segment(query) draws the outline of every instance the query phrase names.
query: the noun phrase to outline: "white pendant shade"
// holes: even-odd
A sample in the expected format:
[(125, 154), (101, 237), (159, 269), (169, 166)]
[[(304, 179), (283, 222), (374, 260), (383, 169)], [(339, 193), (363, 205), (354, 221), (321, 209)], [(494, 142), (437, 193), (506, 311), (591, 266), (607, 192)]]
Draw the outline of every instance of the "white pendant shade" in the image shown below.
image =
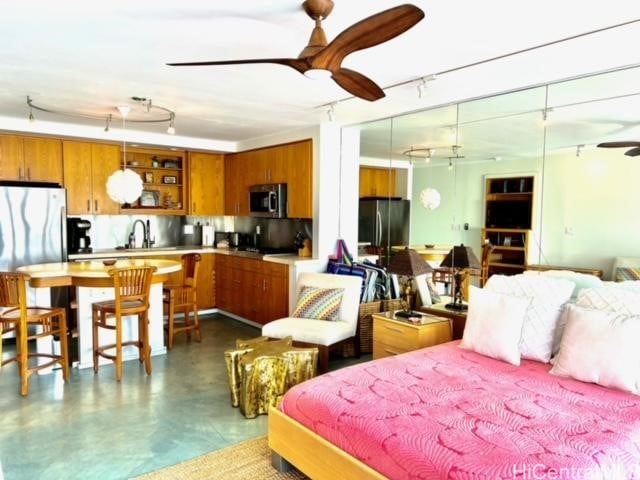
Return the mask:
[(136, 201), (141, 195), (143, 188), (143, 183), (141, 177), (135, 171), (128, 169), (118, 170), (109, 176), (106, 185), (107, 193), (112, 200), (120, 204), (128, 203), (130, 204)]
[(431, 188), (428, 188), (421, 191), (420, 196), (420, 200), (422, 204), (426, 209), (431, 210), (437, 209), (441, 202), (441, 196), (439, 192), (435, 189)]

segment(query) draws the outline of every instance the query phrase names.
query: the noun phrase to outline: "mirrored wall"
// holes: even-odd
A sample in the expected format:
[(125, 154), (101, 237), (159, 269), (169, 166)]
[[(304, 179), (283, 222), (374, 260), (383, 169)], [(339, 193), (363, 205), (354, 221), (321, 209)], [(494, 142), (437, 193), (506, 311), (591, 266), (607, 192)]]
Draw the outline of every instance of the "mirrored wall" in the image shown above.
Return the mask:
[[(496, 247), (493, 254), (494, 273), (516, 273), (526, 265), (538, 264), (602, 270), (609, 279), (615, 257), (640, 257), (640, 156), (624, 155), (630, 148), (600, 148), (598, 143), (616, 141), (640, 141), (640, 68), (628, 68), (610, 72), (426, 110), (360, 125), (360, 244), (388, 255), (407, 244), (424, 252), (443, 250), (462, 243), (471, 247), (479, 258), (482, 241), (488, 238)], [(363, 226), (363, 218), (370, 218), (370, 226)]]

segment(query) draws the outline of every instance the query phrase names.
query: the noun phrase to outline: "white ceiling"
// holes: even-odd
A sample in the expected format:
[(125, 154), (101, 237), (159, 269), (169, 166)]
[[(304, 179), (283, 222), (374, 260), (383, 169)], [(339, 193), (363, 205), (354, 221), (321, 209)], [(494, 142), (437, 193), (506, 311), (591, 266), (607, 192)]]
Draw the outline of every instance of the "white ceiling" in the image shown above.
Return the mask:
[[(165, 62), (275, 57), (295, 57), (306, 44), (313, 24), (300, 7), (301, 0), (243, 0), (234, 2), (185, 0), (179, 2), (164, 0), (125, 2), (25, 0), (3, 4), (0, 30), (0, 129), (38, 131), (38, 122), (28, 124), (27, 94), (40, 106), (79, 113), (118, 116), (114, 106), (130, 102), (130, 96), (146, 97), (176, 112), (176, 137), (164, 134), (164, 126), (135, 124), (128, 127), (155, 133), (154, 143), (184, 145), (192, 138), (236, 142), (315, 125), (327, 119), (325, 105), (339, 100), (335, 114), (341, 123), (359, 122), (453, 101), (633, 63), (640, 62), (638, 23), (572, 40), (502, 60), (439, 75), (419, 100), (415, 84), (386, 89), (387, 98), (373, 104), (359, 99), (343, 100), (349, 96), (332, 82), (312, 81), (290, 68), (274, 65), (253, 65), (206, 67), (167, 67)], [(343, 65), (365, 74), (384, 87), (592, 30), (640, 18), (640, 2), (617, 0), (602, 2), (578, 0), (540, 0), (524, 2), (509, 0), (414, 0), (427, 17), (414, 28), (387, 43), (349, 56)], [(397, 1), (335, 0), (335, 8), (324, 24), (329, 39), (360, 19), (401, 3)], [(69, 122), (101, 127), (101, 122), (35, 112), (39, 121)]]

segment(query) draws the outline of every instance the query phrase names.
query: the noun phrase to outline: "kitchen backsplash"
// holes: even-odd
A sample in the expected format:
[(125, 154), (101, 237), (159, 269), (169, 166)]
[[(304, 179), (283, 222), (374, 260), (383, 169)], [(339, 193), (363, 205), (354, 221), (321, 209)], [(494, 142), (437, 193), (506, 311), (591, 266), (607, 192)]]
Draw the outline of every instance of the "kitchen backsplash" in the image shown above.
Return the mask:
[[(298, 230), (311, 239), (312, 225), (312, 220), (290, 219), (275, 219), (244, 217), (218, 216), (165, 216), (143, 215), (83, 215), (79, 217), (90, 221), (92, 225), (90, 230), (91, 246), (95, 249), (107, 249), (126, 244), (134, 222), (138, 219), (150, 222), (151, 238), (156, 240), (154, 246), (162, 247), (180, 245), (192, 245), (201, 243), (201, 239), (193, 234), (185, 234), (184, 225), (212, 225), (215, 232), (238, 232), (253, 235), (259, 226), (260, 232), (260, 245), (264, 247), (288, 247), (293, 246), (293, 242)], [(136, 245), (140, 246), (142, 242), (142, 227), (138, 224), (135, 231), (136, 239)]]

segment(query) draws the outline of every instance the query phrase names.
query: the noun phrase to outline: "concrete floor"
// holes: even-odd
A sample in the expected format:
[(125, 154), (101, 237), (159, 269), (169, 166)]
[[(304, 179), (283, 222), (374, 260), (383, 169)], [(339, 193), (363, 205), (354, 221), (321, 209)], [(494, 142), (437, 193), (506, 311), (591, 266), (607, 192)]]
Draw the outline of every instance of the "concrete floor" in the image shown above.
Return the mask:
[[(0, 459), (6, 480), (113, 479), (125, 479), (150, 471), (266, 433), (267, 416), (248, 420), (235, 408), (231, 408), (223, 351), (233, 347), (237, 338), (249, 338), (259, 335), (258, 329), (223, 316), (213, 315), (203, 318), (203, 343), (187, 343), (182, 336), (169, 354), (152, 358), (153, 374), (146, 376), (138, 361), (126, 361), (122, 382), (117, 384), (112, 365), (101, 367), (97, 375), (90, 369), (72, 369), (70, 381), (64, 385), (59, 370), (50, 375), (35, 375), (31, 378), (29, 395), (25, 398), (20, 396), (16, 364), (7, 365), (0, 370)], [(337, 368), (354, 360), (332, 361), (331, 368)]]

